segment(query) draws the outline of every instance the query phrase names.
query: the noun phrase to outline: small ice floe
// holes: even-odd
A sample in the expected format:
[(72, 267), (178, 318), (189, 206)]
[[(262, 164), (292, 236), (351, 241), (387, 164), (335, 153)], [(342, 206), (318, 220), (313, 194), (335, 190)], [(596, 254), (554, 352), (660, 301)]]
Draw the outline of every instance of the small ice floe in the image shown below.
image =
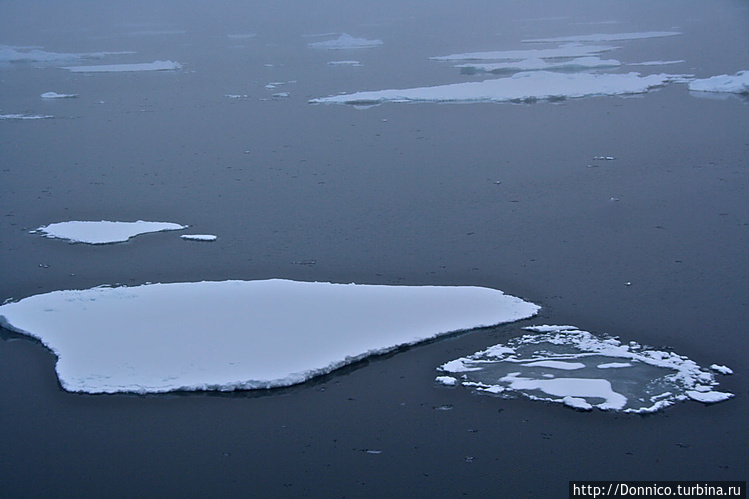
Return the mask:
[(440, 61), (517, 61), (539, 59), (577, 58), (591, 56), (595, 56), (605, 52), (616, 50), (618, 47), (606, 45), (585, 45), (577, 43), (564, 44), (556, 48), (544, 49), (526, 49), (462, 53), (443, 56), (430, 57), (430, 59)]
[(45, 99), (58, 99), (77, 98), (79, 94), (61, 94), (54, 92), (47, 92), (42, 94), (41, 93), (41, 97)]
[(547, 61), (539, 58), (525, 59), (514, 62), (482, 63), (468, 63), (455, 66), (465, 73), (477, 73), (481, 72), (494, 73), (500, 73), (522, 71), (561, 70), (566, 70), (570, 71), (603, 68), (609, 68), (621, 66), (621, 62), (614, 59), (604, 60), (598, 57), (591, 56), (572, 59), (568, 61)]
[(272, 97), (275, 99), (280, 99), (287, 98), (290, 96), (290, 92), (285, 91), (283, 92), (279, 92), (272, 94)]
[(47, 119), (54, 117), (51, 115), (39, 115), (17, 114), (5, 114), (0, 116), (0, 120), (30, 120)]
[(311, 99), (309, 103), (368, 104), (377, 104), (387, 102), (521, 102), (552, 101), (573, 98), (635, 94), (644, 93), (652, 89), (661, 87), (671, 82), (675, 75), (661, 74), (642, 76), (638, 73), (617, 74), (559, 73), (544, 71), (518, 73), (510, 77), (429, 87), (358, 92)]
[(134, 72), (157, 71), (165, 71), (181, 69), (183, 67), (180, 63), (167, 60), (168, 61), (155, 61), (151, 63), (120, 64), (112, 65), (77, 66), (71, 66), (62, 68), (77, 73), (93, 73), (116, 72)]
[(309, 47), (317, 49), (335, 50), (350, 49), (356, 49), (371, 48), (379, 46), (384, 43), (379, 39), (370, 40), (362, 38), (356, 38), (348, 34), (344, 33), (338, 37), (331, 40), (316, 42), (312, 42), (308, 44)]
[(339, 61), (329, 61), (327, 64), (330, 66), (336, 67), (345, 66), (356, 67), (360, 67), (363, 65), (359, 62), (361, 61), (351, 60), (343, 60)]
[(519, 320), (534, 315), (540, 307), (497, 290), (479, 287), (356, 285), (271, 279), (259, 281), (192, 282), (55, 291), (0, 305), (0, 325), (13, 331), (37, 338), (58, 357), (56, 371), (64, 389), (75, 392), (163, 392), (179, 390), (213, 390), (260, 389), (297, 384), (366, 358), (454, 332)]
[(715, 364), (711, 364), (713, 365), (710, 365), (710, 369), (725, 375), (729, 375), (733, 374), (733, 370), (727, 366)]
[(522, 41), (525, 43), (551, 43), (574, 42), (609, 42), (634, 40), (674, 36), (683, 34), (681, 32), (669, 31), (652, 31), (650, 32), (636, 32), (624, 33), (602, 34), (594, 34), (549, 38), (527, 39)]
[(31, 233), (40, 234), (50, 238), (64, 239), (72, 243), (105, 244), (124, 242), (131, 238), (141, 234), (182, 229), (187, 228), (187, 226), (174, 223), (162, 222), (150, 222), (139, 220), (135, 222), (103, 221), (72, 221), (55, 223), (32, 230)]
[(616, 159), (615, 157), (611, 156), (594, 156), (592, 159), (596, 161), (611, 161)]
[(193, 241), (210, 242), (217, 240), (217, 235), (201, 234), (185, 234), (180, 236), (182, 239), (187, 240)]
[(719, 75), (704, 79), (698, 79), (690, 82), (688, 85), (689, 90), (703, 92), (728, 93), (749, 94), (749, 70), (740, 71), (735, 75)]
[(581, 410), (599, 409), (635, 413), (650, 413), (660, 410), (677, 402), (690, 399), (706, 403), (713, 403), (731, 398), (733, 394), (715, 390), (718, 384), (713, 374), (689, 359), (671, 352), (651, 349), (634, 342), (624, 345), (616, 339), (597, 336), (568, 326), (539, 326), (524, 328), (533, 332), (468, 356), (451, 361), (439, 367), (444, 376), (455, 375), (462, 385), (478, 392), (508, 397), (521, 395), (534, 400), (556, 402)]
[(225, 97), (232, 99), (248, 99), (249, 97), (248, 95), (244, 94), (226, 94)]
[(450, 376), (438, 376), (435, 378), (435, 382), (439, 383), (446, 386), (455, 386), (458, 384), (458, 380), (454, 377)]

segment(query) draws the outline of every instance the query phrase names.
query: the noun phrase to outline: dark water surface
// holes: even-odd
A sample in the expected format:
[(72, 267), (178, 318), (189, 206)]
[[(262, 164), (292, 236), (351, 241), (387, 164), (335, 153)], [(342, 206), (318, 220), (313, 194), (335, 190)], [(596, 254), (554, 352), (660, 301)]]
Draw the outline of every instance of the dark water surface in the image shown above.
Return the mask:
[[(636, 98), (597, 98), (538, 104), (386, 105), (367, 109), (308, 105), (307, 99), (344, 92), (442, 84), (477, 79), (427, 57), (460, 52), (526, 48), (521, 39), (605, 32), (680, 30), (678, 37), (614, 43), (622, 49), (604, 56), (630, 62), (685, 59), (680, 65), (623, 67), (621, 71), (688, 73), (703, 77), (749, 69), (749, 12), (744, 2), (587, 2), (529, 3), (521, 9), (502, 2), (374, 4), (358, 8), (330, 1), (304, 13), (283, 2), (254, 7), (243, 4), (154, 2), (123, 12), (108, 4), (38, 2), (0, 3), (0, 44), (43, 46), (48, 52), (138, 51), (82, 64), (111, 64), (171, 59), (184, 64), (182, 72), (83, 74), (26, 63), (0, 67), (0, 113), (54, 114), (55, 119), (0, 122), (0, 300), (101, 284), (271, 278), (386, 284), (480, 285), (499, 289), (544, 306), (538, 319), (458, 336), (369, 361), (296, 388), (262, 393), (108, 396), (72, 395), (58, 388), (52, 355), (34, 341), (12, 337), (0, 342), (0, 468), (4, 496), (317, 496), (322, 497), (441, 496), (564, 497), (568, 480), (746, 480), (748, 467), (747, 397), (749, 300), (749, 107), (745, 98), (698, 98), (678, 83)], [(566, 324), (659, 347), (668, 346), (702, 364), (727, 364), (736, 375), (722, 378), (721, 388), (736, 394), (734, 400), (708, 407), (688, 402), (649, 417), (575, 411), (525, 400), (505, 400), (434, 386), (435, 366), (518, 335), (523, 325)], [(176, 233), (146, 234), (121, 245), (73, 245), (28, 234), (28, 230), (60, 220), (165, 220), (192, 225), (190, 232), (217, 234), (216, 243), (183, 242)], [(306, 45), (328, 31), (384, 41), (382, 47), (357, 51), (318, 51)], [(44, 101), (40, 93), (79, 93), (78, 99)], [(329, 67), (328, 60), (361, 60), (363, 67)], [(257, 37), (233, 40), (226, 35), (248, 33)], [(266, 83), (293, 81), (271, 90)]]

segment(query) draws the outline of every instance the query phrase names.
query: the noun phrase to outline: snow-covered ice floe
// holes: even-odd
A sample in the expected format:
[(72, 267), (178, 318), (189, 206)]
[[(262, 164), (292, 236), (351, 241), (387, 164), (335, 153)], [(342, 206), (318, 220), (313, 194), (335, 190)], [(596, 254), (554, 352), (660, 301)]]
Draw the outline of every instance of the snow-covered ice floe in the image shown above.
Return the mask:
[(56, 370), (62, 387), (68, 391), (98, 393), (129, 392), (145, 393), (184, 390), (225, 390), (270, 388), (296, 384), (373, 355), (381, 354), (454, 332), (519, 320), (536, 314), (538, 306), (494, 289), (473, 287), (358, 285), (276, 280), (149, 284), (133, 287), (101, 287), (45, 293), (0, 305), (0, 326), (38, 339), (57, 356)]
[[(436, 379), (443, 384), (452, 385), (458, 382), (479, 392), (509, 397), (519, 394), (534, 400), (557, 402), (580, 410), (600, 409), (636, 413), (652, 413), (680, 401), (691, 399), (705, 403), (719, 402), (731, 398), (733, 394), (714, 390), (718, 384), (712, 372), (702, 368), (690, 359), (672, 352), (650, 349), (633, 342), (626, 345), (613, 338), (602, 338), (570, 326), (540, 326), (524, 328), (534, 332), (465, 357), (448, 362), (438, 368), (443, 374)], [(727, 374), (730, 368), (714, 365), (710, 369)]]
[(634, 32), (624, 33), (602, 34), (595, 34), (570, 36), (562, 37), (550, 38), (528, 39), (522, 41), (526, 43), (546, 43), (569, 42), (600, 42), (623, 41), (674, 36), (682, 34), (681, 32), (669, 31), (652, 31), (650, 32)]
[(217, 235), (201, 234), (186, 234), (180, 236), (182, 239), (194, 241), (198, 241), (207, 242), (214, 241), (217, 239)]
[(73, 243), (104, 244), (123, 242), (138, 235), (148, 233), (183, 229), (188, 227), (180, 224), (165, 222), (151, 222), (139, 220), (135, 222), (103, 221), (72, 221), (55, 223), (37, 228), (30, 232), (53, 238), (63, 239)]
[(479, 82), (467, 82), (428, 87), (359, 92), (312, 99), (309, 103), (370, 104), (375, 104), (387, 102), (531, 102), (539, 100), (557, 100), (583, 97), (620, 95), (644, 93), (651, 89), (663, 86), (681, 77), (677, 75), (661, 74), (642, 76), (638, 73), (617, 74), (559, 73), (544, 71), (518, 73), (510, 77), (486, 80)]
[(344, 33), (335, 39), (317, 42), (308, 43), (309, 47), (317, 49), (335, 50), (371, 48), (379, 46), (384, 43), (380, 40), (376, 39), (372, 40), (361, 38), (356, 38), (348, 34)]
[(40, 95), (40, 96), (45, 99), (58, 99), (77, 98), (79, 94), (61, 94), (54, 92), (46, 92)]
[(692, 91), (724, 93), (730, 93), (749, 94), (749, 70), (739, 71), (736, 75), (719, 75), (704, 79), (698, 79), (689, 83), (688, 88)]
[(167, 60), (168, 61), (155, 61), (151, 63), (120, 64), (112, 65), (77, 66), (64, 67), (64, 69), (74, 72), (99, 73), (104, 72), (132, 72), (155, 71), (164, 71), (181, 69), (182, 65), (180, 63)]

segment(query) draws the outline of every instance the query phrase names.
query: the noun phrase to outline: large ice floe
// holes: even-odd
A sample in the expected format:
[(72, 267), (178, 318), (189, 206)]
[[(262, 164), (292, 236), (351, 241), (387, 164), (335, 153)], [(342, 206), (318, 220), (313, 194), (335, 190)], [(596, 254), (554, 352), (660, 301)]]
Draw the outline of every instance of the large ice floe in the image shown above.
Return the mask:
[(309, 47), (317, 49), (336, 50), (372, 48), (384, 44), (381, 40), (376, 39), (370, 40), (362, 38), (356, 38), (348, 34), (344, 33), (336, 38), (330, 40), (308, 43)]
[(275, 280), (149, 284), (133, 287), (97, 287), (92, 289), (55, 291), (0, 305), (0, 325), (15, 332), (37, 338), (57, 356), (56, 370), (62, 387), (68, 391), (98, 393), (254, 389), (293, 385), (371, 356), (421, 342), (449, 333), (518, 320), (535, 315), (539, 307), (497, 290), (479, 287), (403, 286), (340, 284)]
[(688, 86), (689, 90), (694, 91), (720, 93), (728, 93), (749, 94), (749, 70), (740, 71), (735, 75), (719, 75), (704, 79), (698, 79), (690, 82)]
[(151, 222), (139, 220), (134, 222), (108, 221), (72, 221), (55, 223), (40, 227), (30, 232), (52, 238), (63, 239), (73, 243), (104, 244), (123, 242), (138, 235), (147, 233), (185, 229), (188, 226), (167, 222)]
[(427, 87), (358, 92), (311, 99), (309, 103), (368, 104), (375, 104), (387, 102), (531, 102), (539, 100), (558, 100), (572, 98), (634, 94), (643, 93), (683, 77), (678, 75), (658, 74), (643, 76), (634, 72), (623, 74), (559, 73), (544, 71), (516, 73), (510, 77), (493, 79), (477, 82), (467, 82)]
[(182, 65), (180, 63), (167, 60), (168, 61), (156, 61), (149, 63), (120, 64), (112, 65), (75, 66), (63, 67), (72, 72), (98, 73), (109, 72), (133, 72), (156, 71), (164, 71), (181, 69)]
[[(468, 356), (454, 360), (440, 366), (441, 376), (437, 377), (437, 382), (450, 386), (459, 383), (478, 392), (508, 397), (520, 395), (536, 400), (561, 403), (572, 408), (583, 410), (597, 409), (637, 413), (652, 413), (680, 401), (689, 399), (705, 403), (719, 402), (731, 398), (733, 394), (715, 390), (717, 382), (713, 373), (701, 367), (688, 358), (669, 351), (651, 349), (633, 342), (623, 344), (615, 338), (602, 338), (570, 326), (539, 326), (524, 328), (533, 332)], [(725, 374), (731, 374), (730, 368), (713, 364), (710, 369)]]

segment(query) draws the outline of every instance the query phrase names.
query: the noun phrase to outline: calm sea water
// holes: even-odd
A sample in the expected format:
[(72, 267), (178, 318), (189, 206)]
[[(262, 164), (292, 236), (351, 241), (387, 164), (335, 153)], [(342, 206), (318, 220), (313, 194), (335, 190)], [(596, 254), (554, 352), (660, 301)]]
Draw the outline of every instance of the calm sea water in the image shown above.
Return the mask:
[[(471, 284), (497, 288), (543, 305), (540, 319), (526, 323), (563, 323), (656, 346), (668, 346), (704, 365), (727, 364), (737, 373), (721, 383), (738, 397), (707, 409), (690, 403), (649, 418), (580, 413), (528, 402), (493, 399), (433, 386), (436, 365), (516, 335), (523, 324), (485, 330), (378, 359), (294, 389), (263, 394), (93, 397), (63, 393), (56, 384), (53, 357), (35, 342), (14, 338), (0, 342), (0, 466), (8, 495), (187, 495), (330, 496), (499, 494), (544, 497), (563, 494), (571, 479), (747, 479), (746, 376), (749, 229), (747, 103), (743, 98), (699, 99), (678, 83), (639, 97), (570, 100), (552, 104), (383, 105), (371, 108), (308, 105), (307, 99), (339, 93), (481, 80), (428, 57), (462, 52), (530, 48), (522, 39), (582, 34), (677, 30), (680, 36), (614, 43), (622, 48), (607, 55), (625, 62), (685, 60), (679, 65), (622, 67), (621, 71), (685, 73), (703, 77), (749, 69), (749, 12), (744, 2), (543, 2), (518, 5), (507, 2), (318, 3), (302, 11), (290, 3), (158, 2), (122, 8), (109, 3), (0, 3), (0, 43), (59, 52), (137, 51), (84, 65), (178, 60), (181, 72), (83, 74), (26, 63), (0, 67), (0, 113), (50, 114), (54, 120), (0, 121), (0, 300), (100, 284), (270, 278), (392, 284)], [(99, 247), (72, 245), (27, 234), (46, 223), (75, 220), (170, 220), (219, 237), (215, 243), (187, 243), (173, 233), (145, 235), (124, 244)], [(341, 32), (384, 42), (380, 48), (352, 51), (314, 51), (307, 44)], [(80, 94), (76, 99), (44, 101), (38, 95), (50, 91)], [(359, 60), (362, 67), (330, 67), (334, 60)], [(593, 161), (594, 156), (614, 156), (615, 161)]]

